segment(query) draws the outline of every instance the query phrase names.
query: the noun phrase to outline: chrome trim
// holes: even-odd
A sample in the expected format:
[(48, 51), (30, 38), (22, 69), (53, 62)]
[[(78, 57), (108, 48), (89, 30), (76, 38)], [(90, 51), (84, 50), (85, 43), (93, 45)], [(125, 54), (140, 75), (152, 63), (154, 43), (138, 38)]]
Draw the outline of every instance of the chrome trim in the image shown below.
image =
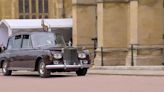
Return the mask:
[(64, 60), (64, 69), (66, 69), (66, 60)]
[(85, 67), (82, 66), (83, 65), (83, 61), (81, 60), (80, 59), (80, 64), (82, 67), (80, 67), (81, 69)]
[(89, 64), (87, 65), (46, 65), (46, 69), (66, 69), (79, 68), (88, 68), (92, 66)]

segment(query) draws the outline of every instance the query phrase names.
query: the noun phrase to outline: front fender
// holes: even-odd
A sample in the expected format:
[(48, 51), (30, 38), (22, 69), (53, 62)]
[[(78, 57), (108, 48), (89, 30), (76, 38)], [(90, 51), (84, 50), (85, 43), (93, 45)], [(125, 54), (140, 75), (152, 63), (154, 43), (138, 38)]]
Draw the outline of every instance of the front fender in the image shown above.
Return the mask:
[(2, 68), (2, 65), (3, 61), (7, 61), (7, 58), (0, 58), (0, 68)]
[(44, 59), (42, 60), (46, 63), (44, 64), (48, 64), (52, 63), (52, 58), (53, 56), (51, 52), (49, 51), (42, 51), (41, 53), (43, 54), (38, 55), (36, 59), (37, 62), (39, 58), (40, 59)]

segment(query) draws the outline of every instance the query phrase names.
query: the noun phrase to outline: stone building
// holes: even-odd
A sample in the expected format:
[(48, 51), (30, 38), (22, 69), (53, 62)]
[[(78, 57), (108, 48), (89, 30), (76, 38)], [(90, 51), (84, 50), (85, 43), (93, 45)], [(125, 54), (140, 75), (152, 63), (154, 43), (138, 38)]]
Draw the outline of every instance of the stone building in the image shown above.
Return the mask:
[[(164, 39), (163, 41), (164, 35), (164, 0), (0, 0), (0, 19), (17, 18), (26, 18), (24, 19), (33, 18), (68, 18), (72, 17), (74, 25), (73, 26), (73, 46), (84, 46), (88, 47), (93, 46), (93, 42), (91, 39), (95, 37), (98, 39), (95, 62), (95, 65), (101, 65), (101, 56), (103, 51), (103, 64), (106, 65), (161, 65), (164, 61), (164, 54), (163, 49)], [(131, 44), (136, 44), (132, 47), (134, 47), (133, 54), (131, 48)], [(99, 48), (103, 46), (103, 50)], [(132, 58), (131, 56), (135, 56)]]
[(53, 18), (72, 17), (72, 0), (0, 0), (0, 19), (9, 19), (13, 18), (14, 19), (28, 19), (45, 18)]
[[(98, 43), (97, 54), (95, 60), (95, 65), (101, 65), (101, 49), (98, 47), (103, 47), (103, 64), (106, 65), (160, 65), (164, 62), (163, 47), (164, 39), (163, 41), (164, 27), (164, 0), (73, 0), (73, 9), (74, 29), (74, 39), (75, 45), (82, 44), (91, 43), (90, 37), (91, 38), (95, 36), (98, 38)], [(133, 54), (131, 52), (130, 44), (135, 44), (134, 47)], [(130, 57), (133, 55), (134, 58)], [(133, 62), (132, 61), (133, 58)]]

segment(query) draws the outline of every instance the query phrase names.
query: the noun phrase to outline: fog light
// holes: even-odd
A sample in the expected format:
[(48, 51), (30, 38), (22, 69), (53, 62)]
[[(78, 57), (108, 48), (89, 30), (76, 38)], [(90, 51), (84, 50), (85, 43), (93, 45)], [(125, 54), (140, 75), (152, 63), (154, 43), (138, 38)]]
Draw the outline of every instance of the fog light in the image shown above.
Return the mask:
[(54, 66), (55, 65), (58, 65), (59, 63), (59, 61), (53, 61)]
[(88, 64), (88, 61), (87, 60), (83, 60), (83, 64)]

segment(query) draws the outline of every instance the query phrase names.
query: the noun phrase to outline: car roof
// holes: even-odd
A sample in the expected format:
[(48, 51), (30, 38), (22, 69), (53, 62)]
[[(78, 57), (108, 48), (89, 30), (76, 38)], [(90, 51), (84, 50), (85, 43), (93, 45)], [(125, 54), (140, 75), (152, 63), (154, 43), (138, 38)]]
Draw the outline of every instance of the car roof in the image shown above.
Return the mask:
[(42, 33), (51, 33), (51, 32), (39, 31), (35, 32), (37, 31), (33, 32), (22, 32), (16, 33), (11, 36), (12, 37), (19, 35), (29, 34), (29, 35), (33, 34)]

